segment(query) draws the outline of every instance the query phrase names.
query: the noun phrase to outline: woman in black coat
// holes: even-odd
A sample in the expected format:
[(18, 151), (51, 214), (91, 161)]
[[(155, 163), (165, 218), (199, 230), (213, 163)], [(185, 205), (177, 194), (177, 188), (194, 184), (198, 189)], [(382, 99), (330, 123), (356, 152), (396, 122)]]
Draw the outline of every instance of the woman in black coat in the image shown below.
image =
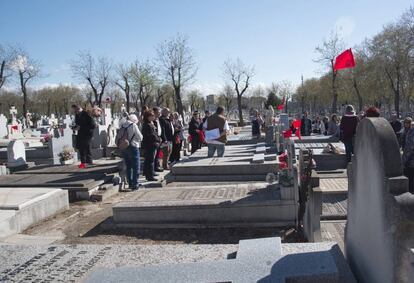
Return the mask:
[(194, 111), (193, 116), (189, 124), (189, 131), (188, 129), (189, 134), (191, 137), (191, 154), (192, 154), (198, 150), (201, 147), (200, 142), (199, 136), (200, 128), (200, 122), (199, 115), (198, 111)]
[(153, 123), (155, 119), (154, 110), (147, 110), (144, 114), (144, 119), (142, 127), (142, 136), (143, 134), (142, 148), (144, 151), (144, 160), (143, 173), (147, 180), (148, 181), (156, 181), (155, 177), (154, 166), (155, 155), (160, 144), (161, 140), (157, 133), (157, 132)]

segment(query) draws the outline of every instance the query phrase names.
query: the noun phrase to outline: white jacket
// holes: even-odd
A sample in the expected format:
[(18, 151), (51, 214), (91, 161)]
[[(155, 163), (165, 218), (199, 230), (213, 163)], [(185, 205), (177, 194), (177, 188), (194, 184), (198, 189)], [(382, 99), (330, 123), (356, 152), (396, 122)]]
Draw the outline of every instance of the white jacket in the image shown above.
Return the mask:
[(140, 148), (143, 137), (138, 127), (138, 125), (128, 120), (122, 126), (122, 128), (127, 128), (128, 134), (128, 140), (130, 141), (130, 145), (134, 147)]

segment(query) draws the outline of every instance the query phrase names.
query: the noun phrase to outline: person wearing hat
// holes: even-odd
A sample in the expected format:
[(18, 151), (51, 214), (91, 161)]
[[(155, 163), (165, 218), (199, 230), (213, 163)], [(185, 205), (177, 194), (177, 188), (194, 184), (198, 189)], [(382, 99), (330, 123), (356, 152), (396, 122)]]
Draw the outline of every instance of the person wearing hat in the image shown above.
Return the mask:
[(193, 116), (189, 124), (189, 131), (188, 129), (189, 134), (191, 137), (191, 154), (192, 154), (197, 151), (200, 147), (199, 135), (200, 129), (200, 122), (199, 113), (198, 111), (194, 111), (193, 114)]
[(124, 160), (126, 167), (126, 173), (128, 185), (130, 190), (137, 190), (139, 185), (138, 181), (139, 177), (140, 167), (140, 149), (143, 136), (138, 127), (139, 118), (134, 114), (128, 115), (128, 120), (120, 127), (125, 130), (127, 140), (129, 144), (127, 148), (123, 150), (122, 154), (124, 158)]
[(356, 134), (356, 131), (359, 121), (358, 117), (355, 114), (354, 108), (351, 104), (346, 106), (345, 114), (342, 118), (341, 120), (340, 127), (340, 138), (342, 142), (343, 142), (345, 146), (346, 156), (347, 162), (351, 162), (351, 158), (354, 151), (353, 147), (354, 143), (354, 139)]
[(99, 107), (95, 106), (89, 111), (84, 111), (80, 112), (79, 116), (78, 123), (77, 147), (79, 151), (81, 161), (80, 168), (85, 168), (86, 164), (93, 165), (91, 150), (91, 142), (93, 135), (94, 130), (96, 127), (96, 123), (94, 118), (101, 117), (102, 111)]

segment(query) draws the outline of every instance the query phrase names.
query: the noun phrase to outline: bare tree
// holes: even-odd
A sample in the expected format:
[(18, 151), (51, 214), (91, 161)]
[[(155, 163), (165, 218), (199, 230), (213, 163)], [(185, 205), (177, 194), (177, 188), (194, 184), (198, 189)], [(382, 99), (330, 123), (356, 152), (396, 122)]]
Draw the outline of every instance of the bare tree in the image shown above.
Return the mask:
[(322, 46), (317, 46), (315, 50), (318, 54), (319, 52), (319, 56), (316, 60), (316, 62), (324, 64), (330, 68), (331, 78), (332, 103), (331, 112), (336, 114), (337, 110), (337, 103), (338, 97), (336, 80), (338, 75), (334, 69), (335, 59), (345, 47), (343, 41), (338, 36), (337, 32), (332, 31), (327, 39), (323, 42)]
[(219, 100), (222, 100), (228, 114), (231, 110), (231, 108), (233, 100), (235, 97), (235, 92), (233, 88), (228, 84), (226, 84), (220, 93)]
[(187, 99), (189, 106), (190, 104), (191, 112), (192, 112), (199, 109), (203, 106), (203, 97), (199, 90), (195, 90), (197, 89), (190, 91), (187, 95)]
[(14, 60), (11, 64), (11, 68), (17, 73), (20, 86), (23, 96), (23, 116), (26, 117), (27, 111), (28, 93), (27, 88), (27, 84), (31, 81), (41, 76), (41, 66), (40, 62), (31, 57), (24, 49), (20, 47), (16, 49), (16, 56)]
[(130, 92), (131, 88), (130, 86), (132, 78), (132, 74), (133, 66), (128, 66), (126, 65), (121, 63), (116, 66), (117, 79), (115, 83), (125, 94), (126, 102), (126, 110), (129, 114), (130, 110)]
[(231, 81), (234, 85), (234, 89), (237, 95), (238, 108), (239, 116), (239, 124), (244, 125), (243, 117), (242, 112), (242, 97), (250, 85), (250, 81), (254, 74), (254, 67), (245, 65), (241, 60), (242, 59), (237, 58), (236, 60), (229, 59), (224, 62), (223, 69), (223, 74), (226, 80)]
[(0, 90), (5, 83), (8, 77), (12, 75), (11, 65), (13, 61), (15, 58), (15, 54), (14, 49), (10, 47), (6, 47), (0, 44)]
[(132, 81), (134, 89), (134, 99), (135, 107), (139, 110), (138, 103), (139, 99), (139, 104), (141, 108), (145, 105), (147, 105), (152, 94), (155, 89), (157, 83), (157, 79), (156, 72), (154, 68), (149, 61), (140, 61), (136, 60), (132, 66), (131, 71)]
[(112, 69), (112, 64), (108, 58), (104, 57), (100, 57), (96, 59), (91, 55), (89, 51), (79, 51), (77, 59), (71, 62), (71, 65), (73, 76), (81, 80), (85, 80), (91, 89), (94, 97), (93, 103), (99, 106), (102, 104), (102, 99), (106, 89), (110, 82)]
[(159, 67), (171, 83), (174, 89), (175, 101), (179, 114), (183, 116), (182, 88), (192, 80), (196, 76), (197, 68), (194, 58), (193, 52), (188, 45), (188, 37), (180, 34), (177, 34), (176, 36), (159, 44), (157, 50)]

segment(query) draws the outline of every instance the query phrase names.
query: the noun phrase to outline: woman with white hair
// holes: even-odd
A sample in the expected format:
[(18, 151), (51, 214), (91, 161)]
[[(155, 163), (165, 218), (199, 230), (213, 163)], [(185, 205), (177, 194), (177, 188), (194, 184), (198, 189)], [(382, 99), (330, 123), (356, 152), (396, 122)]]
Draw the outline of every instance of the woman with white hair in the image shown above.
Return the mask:
[(121, 129), (122, 133), (120, 135), (121, 142), (123, 142), (125, 147), (122, 152), (126, 166), (126, 174), (128, 183), (131, 190), (137, 190), (139, 185), (138, 181), (139, 177), (140, 167), (140, 150), (141, 144), (143, 137), (138, 127), (139, 120), (135, 114), (128, 115), (128, 120), (122, 124)]

